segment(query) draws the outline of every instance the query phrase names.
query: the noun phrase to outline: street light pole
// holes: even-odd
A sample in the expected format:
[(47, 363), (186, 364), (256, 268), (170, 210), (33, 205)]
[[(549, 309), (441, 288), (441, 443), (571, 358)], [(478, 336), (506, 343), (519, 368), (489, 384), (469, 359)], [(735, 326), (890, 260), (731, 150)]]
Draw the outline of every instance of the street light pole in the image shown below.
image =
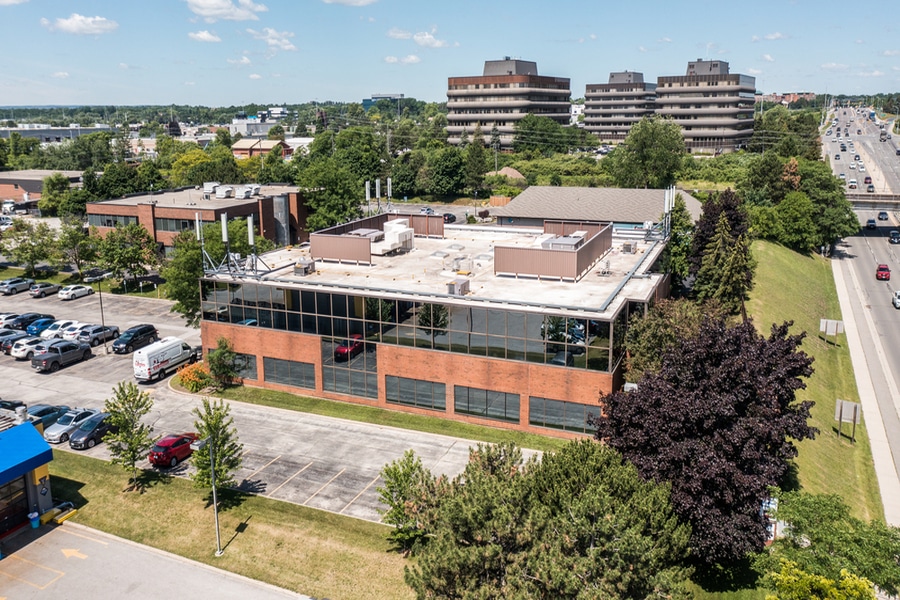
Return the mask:
[(221, 545), (220, 531), (218, 513), (217, 493), (215, 479), (215, 467), (214, 446), (211, 435), (208, 437), (191, 443), (192, 449), (196, 451), (208, 446), (210, 451), (211, 479), (214, 510), (214, 514), (216, 534), (216, 549), (215, 556), (222, 556), (223, 552)]

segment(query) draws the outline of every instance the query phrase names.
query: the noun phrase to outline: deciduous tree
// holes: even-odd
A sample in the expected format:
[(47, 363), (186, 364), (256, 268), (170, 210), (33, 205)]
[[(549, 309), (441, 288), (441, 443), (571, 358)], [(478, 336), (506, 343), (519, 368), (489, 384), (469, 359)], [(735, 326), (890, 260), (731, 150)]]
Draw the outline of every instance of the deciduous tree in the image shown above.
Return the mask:
[(104, 237), (100, 238), (98, 245), (98, 252), (100, 260), (105, 266), (113, 271), (118, 277), (122, 277), (125, 273), (136, 279), (148, 272), (148, 266), (156, 264), (157, 260), (156, 251), (156, 243), (145, 228), (137, 223), (132, 223), (122, 226), (118, 226), (108, 231)]
[(662, 189), (674, 184), (676, 175), (687, 152), (680, 126), (674, 120), (657, 117), (645, 117), (631, 128), (623, 143), (604, 159), (604, 163), (608, 162), (608, 166), (618, 187)]
[(307, 161), (302, 165), (297, 178), (297, 183), (303, 190), (310, 212), (307, 224), (308, 231), (314, 231), (340, 223), (347, 222), (360, 216), (360, 202), (363, 197), (363, 188), (356, 185), (356, 180), (352, 172), (345, 166), (333, 158), (327, 157)]
[(672, 483), (672, 503), (681, 518), (692, 525), (691, 548), (696, 561), (710, 564), (735, 561), (752, 552), (760, 551), (766, 538), (766, 524), (760, 509), (769, 487), (780, 483), (797, 451), (792, 441), (814, 437), (816, 430), (808, 425), (812, 401), (796, 402), (795, 392), (806, 387), (803, 379), (812, 375), (812, 358), (798, 349), (805, 334), (789, 335), (790, 322), (773, 327), (768, 338), (759, 335), (750, 320), (729, 328), (724, 320), (705, 319), (696, 335), (679, 341), (664, 352), (660, 369), (644, 374), (637, 391), (615, 393), (602, 399), (605, 409), (596, 420), (597, 437), (622, 453), (635, 466), (644, 479)]
[(221, 490), (234, 485), (234, 473), (242, 466), (243, 445), (239, 442), (238, 433), (230, 413), (230, 405), (223, 400), (211, 401), (206, 397), (202, 397), (200, 406), (193, 409), (192, 413), (196, 418), (194, 426), (200, 438), (209, 440), (206, 446), (194, 452), (192, 456), (192, 463), (196, 470), (191, 477), (197, 487), (210, 489), (212, 485), (212, 477), (210, 451), (214, 451), (216, 489)]
[(207, 362), (210, 373), (219, 389), (223, 389), (231, 384), (238, 375), (238, 369), (236, 363), (237, 355), (233, 349), (228, 339), (220, 336), (217, 340), (217, 347), (208, 353), (207, 358)]
[(104, 411), (110, 413), (111, 430), (104, 437), (114, 464), (118, 464), (131, 473), (130, 484), (132, 489), (138, 489), (138, 462), (144, 460), (154, 443), (152, 436), (153, 427), (142, 422), (142, 418), (146, 416), (152, 408), (153, 402), (149, 392), (139, 390), (134, 382), (119, 382), (114, 389), (114, 395), (104, 402)]
[(59, 256), (56, 231), (43, 221), (38, 222), (22, 219), (17, 219), (12, 228), (5, 231), (0, 239), (0, 252), (13, 263), (24, 266), (26, 275), (33, 276), (39, 263), (45, 263), (51, 266), (56, 266)]
[(58, 236), (58, 247), (64, 261), (74, 266), (79, 277), (84, 266), (95, 261), (97, 256), (96, 239), (92, 237), (85, 227), (81, 217), (71, 216), (62, 219)]

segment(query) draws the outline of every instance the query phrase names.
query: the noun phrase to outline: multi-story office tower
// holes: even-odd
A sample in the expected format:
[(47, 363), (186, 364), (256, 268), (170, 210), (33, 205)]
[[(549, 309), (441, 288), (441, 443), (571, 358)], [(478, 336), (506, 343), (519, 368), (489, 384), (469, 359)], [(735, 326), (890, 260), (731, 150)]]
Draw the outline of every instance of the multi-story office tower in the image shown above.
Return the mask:
[(699, 59), (688, 63), (686, 74), (682, 76), (658, 76), (656, 92), (656, 114), (673, 118), (681, 127), (688, 149), (694, 152), (717, 153), (739, 149), (747, 143), (753, 134), (753, 123), (755, 84), (755, 77), (739, 74), (729, 74), (729, 64), (724, 61)]
[(535, 62), (506, 58), (502, 60), (486, 61), (482, 76), (448, 77), (448, 139), (451, 144), (459, 144), (464, 131), (470, 138), (478, 125), (481, 129), (486, 144), (490, 144), (491, 131), (496, 127), (500, 140), (500, 148), (512, 148), (516, 123), (528, 114), (549, 117), (563, 126), (569, 123), (571, 94), (569, 78), (540, 76)]
[(603, 141), (623, 141), (633, 125), (645, 117), (652, 116), (655, 110), (655, 96), (656, 84), (644, 82), (643, 73), (628, 71), (610, 73), (608, 84), (587, 84), (585, 95), (585, 112), (584, 125), (586, 130), (595, 134)]

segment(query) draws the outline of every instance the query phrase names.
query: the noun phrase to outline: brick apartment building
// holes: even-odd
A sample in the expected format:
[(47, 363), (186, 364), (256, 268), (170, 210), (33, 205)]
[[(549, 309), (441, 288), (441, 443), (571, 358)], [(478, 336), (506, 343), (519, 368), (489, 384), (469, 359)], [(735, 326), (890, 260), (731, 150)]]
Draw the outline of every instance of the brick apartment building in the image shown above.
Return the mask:
[[(211, 350), (219, 337), (227, 337), (241, 356), (244, 384), (456, 420), (568, 437), (591, 434), (587, 416), (599, 413), (598, 397), (622, 386), (623, 340), (629, 316), (668, 293), (668, 277), (653, 271), (666, 240), (645, 230), (621, 238), (611, 222), (545, 221), (540, 228), (444, 225), (441, 216), (382, 214), (311, 234), (310, 245), (264, 254), (265, 270), (208, 272), (201, 282), (203, 318), (201, 328), (203, 347)], [(650, 219), (663, 213), (661, 204)]]
[(149, 194), (137, 194), (115, 199), (88, 203), (86, 207), (88, 224), (103, 234), (111, 228), (132, 223), (140, 223), (167, 252), (171, 250), (174, 238), (186, 229), (195, 228), (195, 215), (199, 215), (203, 223), (219, 222), (221, 214), (227, 214), (229, 219), (242, 218), (252, 215), (260, 234), (282, 246), (307, 241), (308, 233), (305, 229), (307, 210), (298, 188), (293, 186), (273, 185), (228, 186), (206, 183), (204, 189), (192, 187)]

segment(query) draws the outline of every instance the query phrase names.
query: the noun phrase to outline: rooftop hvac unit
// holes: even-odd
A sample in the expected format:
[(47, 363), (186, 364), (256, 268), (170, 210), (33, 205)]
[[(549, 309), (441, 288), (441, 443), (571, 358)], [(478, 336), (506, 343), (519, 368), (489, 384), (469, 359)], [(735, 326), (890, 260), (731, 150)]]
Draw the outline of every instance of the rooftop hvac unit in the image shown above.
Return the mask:
[(636, 249), (634, 244), (631, 242), (624, 242), (622, 245), (622, 252), (630, 254), (635, 252)]
[(249, 187), (250, 190), (252, 195), (258, 195), (260, 194), (261, 186), (258, 184), (251, 184)]
[(315, 271), (315, 261), (311, 259), (301, 258), (295, 263), (294, 268), (294, 274), (296, 275), (305, 276), (309, 275)]
[(226, 186), (218, 186), (215, 192), (216, 198), (229, 198), (233, 196), (233, 188)]
[(204, 182), (203, 187), (203, 191), (207, 194), (211, 194), (215, 192), (217, 187), (220, 185), (219, 182)]
[(247, 199), (251, 197), (251, 189), (248, 187), (241, 187), (234, 190), (234, 197), (237, 199)]
[(469, 292), (470, 280), (465, 278), (456, 278), (448, 283), (448, 295), (464, 296)]

